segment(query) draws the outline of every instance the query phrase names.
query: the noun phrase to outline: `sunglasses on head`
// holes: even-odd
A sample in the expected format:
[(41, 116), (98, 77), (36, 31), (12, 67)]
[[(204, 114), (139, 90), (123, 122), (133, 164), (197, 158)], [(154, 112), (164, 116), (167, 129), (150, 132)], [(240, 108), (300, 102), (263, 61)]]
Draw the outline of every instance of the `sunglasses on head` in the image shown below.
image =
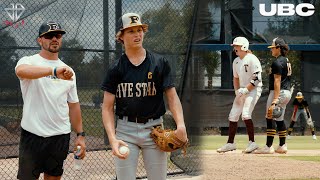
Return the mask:
[(57, 37), (55, 38), (60, 39), (62, 36), (62, 34), (56, 33), (49, 33), (42, 36), (43, 37), (46, 39), (52, 39), (53, 37)]

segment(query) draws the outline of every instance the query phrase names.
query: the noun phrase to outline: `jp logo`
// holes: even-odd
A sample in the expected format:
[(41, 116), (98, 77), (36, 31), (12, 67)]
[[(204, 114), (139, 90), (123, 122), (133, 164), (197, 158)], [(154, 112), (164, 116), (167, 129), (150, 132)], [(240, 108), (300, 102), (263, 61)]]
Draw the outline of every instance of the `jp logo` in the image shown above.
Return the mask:
[(315, 9), (314, 5), (307, 3), (300, 3), (302, 4), (298, 4), (295, 8), (295, 5), (293, 4), (271, 4), (271, 8), (269, 12), (266, 11), (266, 9), (265, 4), (259, 4), (259, 11), (262, 16), (272, 16), (276, 15), (281, 16), (291, 16), (296, 14), (300, 16), (304, 16), (305, 17), (314, 15)]

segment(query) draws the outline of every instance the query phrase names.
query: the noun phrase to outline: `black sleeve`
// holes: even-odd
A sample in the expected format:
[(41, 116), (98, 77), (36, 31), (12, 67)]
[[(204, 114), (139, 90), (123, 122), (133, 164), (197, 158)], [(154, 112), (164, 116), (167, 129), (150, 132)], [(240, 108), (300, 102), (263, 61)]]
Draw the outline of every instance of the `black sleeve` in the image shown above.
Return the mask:
[(101, 88), (103, 91), (107, 91), (113, 94), (116, 94), (117, 90), (117, 87), (119, 83), (120, 75), (119, 71), (117, 70), (117, 66), (113, 66), (112, 68), (108, 69), (108, 70), (102, 84), (101, 83)]
[(167, 89), (175, 86), (174, 81), (174, 77), (169, 63), (167, 59), (165, 58), (163, 58), (163, 83), (162, 85), (164, 89)]
[(271, 68), (272, 66), (272, 74), (274, 74), (281, 75), (282, 73), (282, 68), (281, 64), (277, 61), (275, 61), (273, 62)]
[(296, 105), (298, 105), (298, 102), (296, 98), (295, 98), (293, 102), (293, 106)]
[(304, 100), (304, 107), (308, 107), (308, 104), (306, 100)]

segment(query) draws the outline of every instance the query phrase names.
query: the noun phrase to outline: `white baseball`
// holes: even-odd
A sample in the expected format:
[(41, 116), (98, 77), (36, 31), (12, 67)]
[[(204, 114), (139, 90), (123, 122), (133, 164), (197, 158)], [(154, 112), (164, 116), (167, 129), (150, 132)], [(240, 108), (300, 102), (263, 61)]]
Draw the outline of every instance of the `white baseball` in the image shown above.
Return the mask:
[(129, 154), (129, 148), (126, 146), (121, 146), (119, 149), (119, 153), (123, 155), (125, 154)]

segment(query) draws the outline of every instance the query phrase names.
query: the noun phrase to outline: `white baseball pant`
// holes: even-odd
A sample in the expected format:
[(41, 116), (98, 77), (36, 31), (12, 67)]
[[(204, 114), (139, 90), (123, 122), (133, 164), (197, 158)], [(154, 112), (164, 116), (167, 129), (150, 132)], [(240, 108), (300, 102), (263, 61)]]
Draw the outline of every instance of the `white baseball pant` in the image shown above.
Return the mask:
[(233, 103), (232, 108), (229, 114), (229, 121), (236, 122), (238, 122), (240, 115), (242, 115), (242, 120), (252, 119), (252, 112), (257, 102), (261, 95), (262, 89), (261, 87), (256, 87), (256, 88), (252, 90), (246, 95), (242, 95), (241, 97), (237, 96), (235, 98)]
[[(280, 90), (279, 99), (279, 106), (283, 108), (283, 110), (282, 114), (279, 118), (273, 119), (277, 121), (282, 121), (284, 120), (284, 116), (287, 104), (288, 104), (291, 98), (291, 94), (290, 90)], [(266, 107), (266, 116), (265, 116), (267, 119), (267, 115), (268, 109), (271, 105), (274, 98), (274, 90), (271, 90), (269, 93), (269, 94)]]
[(293, 118), (292, 116), (291, 120), (292, 118), (292, 121), (296, 122), (300, 115), (302, 114), (303, 120), (303, 121), (307, 123), (307, 126), (308, 124), (310, 128), (313, 128), (314, 126), (314, 124), (311, 117), (309, 119), (305, 108), (301, 109), (298, 108), (296, 114), (297, 115)]
[(115, 157), (116, 168), (117, 180), (136, 180), (136, 173), (138, 164), (138, 160), (139, 156), (141, 150), (146, 171), (148, 179), (155, 180), (165, 180), (167, 173), (167, 153), (159, 150), (150, 135), (153, 126), (162, 125), (163, 121), (162, 117), (155, 120), (149, 120), (149, 122), (145, 124), (141, 123), (129, 122), (124, 118), (117, 121), (116, 138), (125, 141), (129, 145), (130, 153), (127, 159), (123, 160)]

